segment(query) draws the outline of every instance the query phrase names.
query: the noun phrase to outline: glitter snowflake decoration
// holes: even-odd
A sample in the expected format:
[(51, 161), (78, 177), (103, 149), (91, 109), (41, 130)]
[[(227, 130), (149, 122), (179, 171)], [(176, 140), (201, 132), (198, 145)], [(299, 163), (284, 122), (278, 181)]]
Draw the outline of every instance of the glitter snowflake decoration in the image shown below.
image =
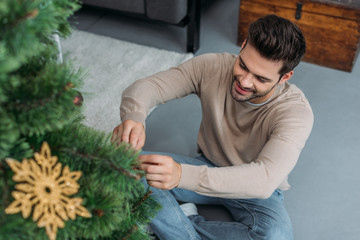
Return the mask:
[(45, 141), (41, 148), (41, 152), (33, 154), (35, 159), (25, 159), (21, 162), (11, 159), (6, 160), (8, 164), (14, 173), (13, 180), (18, 183), (11, 195), (16, 199), (4, 210), (8, 214), (13, 214), (21, 212), (23, 217), (26, 218), (30, 216), (31, 212), (33, 221), (37, 222), (38, 227), (45, 227), (46, 233), (51, 240), (56, 239), (57, 230), (65, 226), (64, 221), (70, 219), (74, 220), (77, 215), (84, 217), (91, 217), (91, 215), (81, 204), (83, 200), (80, 198), (70, 198), (68, 197), (78, 192), (79, 186), (77, 182), (82, 173), (78, 171), (71, 172), (68, 166), (62, 167), (61, 163), (57, 163), (58, 158), (55, 156), (51, 156), (50, 147)]

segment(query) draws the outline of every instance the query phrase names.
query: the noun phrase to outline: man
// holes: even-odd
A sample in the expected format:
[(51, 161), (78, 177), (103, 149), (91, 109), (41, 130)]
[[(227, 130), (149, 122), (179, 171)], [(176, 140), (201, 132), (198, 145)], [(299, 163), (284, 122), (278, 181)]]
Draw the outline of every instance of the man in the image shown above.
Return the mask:
[[(199, 157), (187, 157), (171, 154), (156, 154), (144, 153), (140, 157), (141, 167), (146, 173), (146, 181), (152, 188), (154, 198), (164, 207), (151, 222), (151, 228), (160, 239), (261, 239), (288, 240), (293, 239), (291, 223), (283, 203), (283, 190), (289, 189), (287, 177), (294, 167), (311, 131), (313, 123), (313, 115), (310, 105), (301, 91), (294, 85), (287, 83), (305, 52), (305, 40), (299, 28), (288, 20), (272, 15), (256, 20), (250, 27), (248, 36), (238, 56), (229, 54), (205, 54), (194, 58), (179, 66), (138, 81), (123, 92), (121, 107), (121, 116), (123, 123), (114, 129), (113, 141), (128, 142), (136, 149), (141, 149), (145, 141), (145, 121), (149, 107), (191, 94), (197, 94), (200, 99), (202, 107), (202, 118), (198, 137)], [(189, 204), (180, 207), (176, 200), (199, 204), (221, 204), (229, 210), (236, 222), (211, 222), (198, 215), (195, 205)]]

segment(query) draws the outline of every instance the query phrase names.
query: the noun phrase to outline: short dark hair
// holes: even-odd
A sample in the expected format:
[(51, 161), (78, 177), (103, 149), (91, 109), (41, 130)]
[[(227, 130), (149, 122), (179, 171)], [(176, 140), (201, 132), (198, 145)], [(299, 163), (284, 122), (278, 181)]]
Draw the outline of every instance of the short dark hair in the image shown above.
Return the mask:
[(267, 16), (260, 18), (252, 23), (249, 28), (247, 42), (257, 49), (260, 55), (270, 60), (279, 61), (283, 61), (283, 66), (280, 70), (279, 74), (282, 76), (293, 69), (298, 65), (305, 53), (306, 49), (306, 41), (299, 27), (294, 23), (284, 18), (274, 15), (267, 15)]

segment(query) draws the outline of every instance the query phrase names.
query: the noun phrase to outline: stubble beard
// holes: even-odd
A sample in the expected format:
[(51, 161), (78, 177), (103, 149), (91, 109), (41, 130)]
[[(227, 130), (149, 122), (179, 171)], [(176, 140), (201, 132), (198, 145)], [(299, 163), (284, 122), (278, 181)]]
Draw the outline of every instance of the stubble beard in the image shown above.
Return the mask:
[(239, 93), (236, 89), (235, 85), (237, 84), (237, 80), (235, 79), (233, 79), (231, 86), (231, 87), (230, 91), (233, 99), (238, 102), (246, 102), (258, 97), (261, 97), (256, 95), (256, 91), (252, 91), (253, 94), (252, 95), (248, 97), (243, 99), (239, 99), (237, 96), (237, 95), (241, 96), (245, 96), (243, 94)]
[(244, 95), (240, 93), (236, 90), (235, 85), (237, 81), (235, 78), (234, 78), (231, 85), (231, 90), (230, 88), (231, 95), (234, 100), (238, 102), (247, 102), (254, 99), (263, 97), (269, 93), (271, 91), (278, 85), (276, 84), (269, 90), (266, 93), (262, 94), (255, 94), (257, 93), (256, 90), (253, 90), (253, 95), (252, 95), (245, 99), (241, 99), (237, 98), (235, 94), (234, 93), (235, 91), (238, 95), (243, 96), (245, 96)]

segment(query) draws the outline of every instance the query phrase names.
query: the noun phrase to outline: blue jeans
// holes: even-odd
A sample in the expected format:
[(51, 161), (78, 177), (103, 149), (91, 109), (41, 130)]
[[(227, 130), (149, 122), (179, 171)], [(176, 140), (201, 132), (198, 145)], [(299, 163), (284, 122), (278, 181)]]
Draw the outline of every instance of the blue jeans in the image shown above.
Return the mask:
[[(276, 190), (269, 199), (229, 199), (204, 196), (188, 190), (177, 188), (170, 190), (162, 190), (151, 187), (152, 197), (163, 206), (150, 225), (152, 230), (160, 240), (176, 240), (215, 239), (230, 240), (234, 239), (247, 240), (261, 240), (265, 239), (274, 240), (293, 240), (291, 221), (284, 206), (284, 198), (282, 190)], [(207, 221), (201, 216), (197, 215), (186, 217), (178, 204), (177, 200), (184, 202), (189, 202), (197, 204), (217, 204), (222, 205), (228, 209), (235, 221), (233, 222)], [(210, 167), (216, 167), (212, 163), (203, 156), (193, 157), (187, 157), (173, 154), (142, 152), (143, 155), (152, 154), (168, 155), (172, 157), (176, 162), (181, 163), (195, 165), (206, 165)], [(147, 188), (146, 180), (142, 179)]]

